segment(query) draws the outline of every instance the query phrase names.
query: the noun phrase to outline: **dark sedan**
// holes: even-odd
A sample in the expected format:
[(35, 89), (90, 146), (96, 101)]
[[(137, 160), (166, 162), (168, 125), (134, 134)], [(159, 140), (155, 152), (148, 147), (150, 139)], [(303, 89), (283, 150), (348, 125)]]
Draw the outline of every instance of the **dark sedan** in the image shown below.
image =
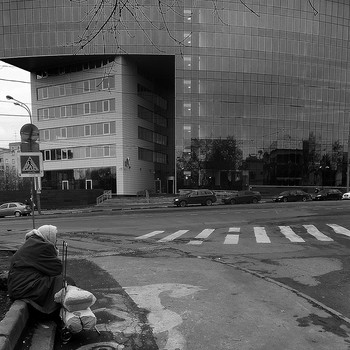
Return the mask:
[(206, 189), (201, 189), (197, 190), (194, 190), (184, 195), (174, 198), (174, 204), (179, 207), (184, 207), (191, 204), (198, 204), (210, 206), (213, 203), (217, 201), (217, 198), (214, 192), (210, 190)]
[(280, 194), (273, 198), (273, 201), (276, 202), (291, 202), (302, 201), (304, 202), (312, 199), (311, 195), (301, 190), (292, 190), (290, 191), (285, 191), (280, 193)]
[(248, 191), (239, 191), (223, 198), (222, 197), (222, 202), (225, 204), (230, 204), (251, 203), (257, 203), (261, 200), (261, 196), (260, 192), (246, 190)]
[(340, 190), (336, 189), (325, 189), (323, 190), (322, 190), (315, 195), (314, 200), (318, 201), (323, 200), (338, 200), (342, 199), (343, 194)]

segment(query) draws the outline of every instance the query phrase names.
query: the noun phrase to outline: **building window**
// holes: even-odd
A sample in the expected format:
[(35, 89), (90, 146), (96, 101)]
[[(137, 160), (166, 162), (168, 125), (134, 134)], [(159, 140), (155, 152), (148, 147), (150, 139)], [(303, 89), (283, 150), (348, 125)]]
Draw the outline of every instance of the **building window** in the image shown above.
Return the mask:
[(192, 60), (191, 56), (185, 56), (183, 57), (184, 61), (184, 69), (189, 70), (191, 69), (192, 64)]
[(83, 86), (83, 91), (86, 92), (90, 92), (90, 81), (88, 80), (86, 81), (84, 81)]
[(103, 103), (103, 112), (107, 112), (110, 111), (110, 101), (108, 100), (104, 100)]
[(186, 46), (191, 46), (192, 42), (191, 43), (192, 35), (190, 32), (185, 32), (184, 35), (184, 42)]
[(65, 96), (65, 85), (60, 85), (59, 88), (59, 96)]
[(63, 138), (67, 138), (67, 128), (60, 128), (60, 137)]
[(192, 20), (192, 11), (189, 9), (184, 9), (184, 17), (186, 22), (191, 22)]
[(68, 154), (67, 150), (63, 149), (62, 152), (62, 161), (64, 159), (68, 159)]
[(51, 160), (51, 151), (49, 150), (45, 150), (44, 153), (44, 160), (47, 161)]
[(84, 135), (87, 136), (91, 136), (91, 125), (85, 125), (84, 128)]
[(103, 151), (104, 149), (104, 157), (106, 157), (110, 156), (110, 146), (104, 146)]
[(191, 80), (184, 80), (184, 93), (190, 93), (191, 91)]
[(49, 129), (45, 129), (44, 132), (44, 140), (50, 140), (50, 130)]
[(43, 109), (42, 112), (42, 118), (45, 119), (49, 119), (49, 109)]
[(60, 111), (61, 117), (66, 117), (67, 115), (66, 110), (66, 106), (61, 106)]
[(104, 136), (106, 134), (110, 134), (110, 124), (108, 123), (104, 123), (103, 126), (103, 132)]
[(104, 78), (102, 82), (102, 90), (106, 90), (109, 89), (109, 80), (108, 78)]
[(47, 88), (43, 88), (42, 91), (42, 99), (47, 99), (49, 96), (48, 92), (48, 88), (46, 87)]
[(63, 180), (62, 183), (62, 190), (69, 190), (69, 184), (68, 180)]
[(91, 147), (86, 147), (85, 150), (85, 156), (86, 158), (90, 158), (91, 156)]
[(86, 190), (91, 189), (92, 189), (92, 180), (88, 179), (90, 180), (86, 180), (85, 183), (85, 189), (88, 189)]
[(84, 114), (90, 114), (90, 103), (84, 103)]

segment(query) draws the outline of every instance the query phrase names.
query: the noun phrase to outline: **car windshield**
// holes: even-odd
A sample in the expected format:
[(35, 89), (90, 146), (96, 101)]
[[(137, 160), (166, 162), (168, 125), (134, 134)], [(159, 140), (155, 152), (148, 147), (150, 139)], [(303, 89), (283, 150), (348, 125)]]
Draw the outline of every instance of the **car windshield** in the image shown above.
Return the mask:
[(285, 196), (290, 194), (290, 192), (289, 191), (285, 191), (281, 193), (280, 192), (279, 196)]
[(317, 194), (323, 195), (328, 193), (330, 191), (326, 190), (322, 190)]

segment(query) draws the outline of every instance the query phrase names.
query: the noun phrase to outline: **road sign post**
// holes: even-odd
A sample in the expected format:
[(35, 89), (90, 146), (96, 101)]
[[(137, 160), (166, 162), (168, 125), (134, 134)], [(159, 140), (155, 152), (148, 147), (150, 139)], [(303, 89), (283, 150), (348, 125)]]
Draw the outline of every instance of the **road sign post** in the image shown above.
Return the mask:
[[(34, 182), (36, 177), (39, 178), (43, 176), (43, 158), (41, 152), (19, 152), (18, 155), (18, 161), (19, 177), (31, 177), (31, 198), (32, 208), (33, 228), (35, 228), (35, 214), (34, 199), (36, 191)], [(37, 198), (38, 208), (39, 215), (40, 213), (40, 202)], [(40, 195), (37, 192), (37, 197)]]

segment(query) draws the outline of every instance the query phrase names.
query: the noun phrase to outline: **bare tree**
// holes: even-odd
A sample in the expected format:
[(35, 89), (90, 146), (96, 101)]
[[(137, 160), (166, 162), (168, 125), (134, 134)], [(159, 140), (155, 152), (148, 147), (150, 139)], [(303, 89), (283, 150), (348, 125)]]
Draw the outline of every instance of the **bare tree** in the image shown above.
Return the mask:
[[(85, 27), (79, 38), (74, 44), (77, 48), (77, 53), (82, 50), (88, 45), (95, 40), (104, 41), (107, 37), (113, 36), (115, 41), (116, 47), (120, 52), (126, 52), (120, 42), (120, 36), (122, 32), (127, 33), (131, 38), (135, 36), (135, 29), (141, 30), (143, 34), (151, 44), (161, 52), (164, 52), (155, 41), (150, 36), (148, 29), (153, 29), (159, 31), (165, 31), (167, 35), (179, 48), (181, 53), (186, 41), (186, 37), (178, 37), (175, 30), (172, 30), (171, 25), (173, 18), (184, 18), (189, 15), (183, 13), (183, 3), (179, 0), (76, 0), (69, 0), (73, 6), (78, 5), (86, 9), (86, 15), (81, 21)], [(232, 2), (240, 3), (243, 9), (247, 10), (255, 16), (260, 17), (259, 9), (260, 5), (260, 0), (232, 0)], [(225, 25), (222, 14), (226, 11), (225, 4), (222, 0), (210, 0), (213, 12), (213, 16), (216, 16)], [(318, 0), (305, 0), (315, 16), (319, 14), (317, 8)], [(156, 11), (149, 11), (153, 7)]]

